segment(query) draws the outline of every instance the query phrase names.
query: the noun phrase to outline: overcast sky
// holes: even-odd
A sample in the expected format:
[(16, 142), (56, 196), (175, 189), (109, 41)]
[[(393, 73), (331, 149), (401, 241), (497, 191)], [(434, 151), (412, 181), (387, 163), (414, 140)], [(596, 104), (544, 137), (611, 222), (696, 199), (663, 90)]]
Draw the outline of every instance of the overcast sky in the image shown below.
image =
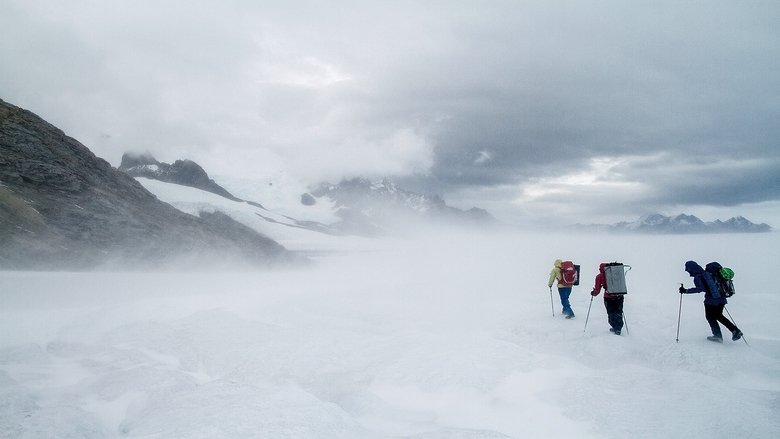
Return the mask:
[(0, 0), (0, 98), (41, 115), (117, 167), (124, 151), (151, 151), (161, 162), (189, 157), (213, 175), (259, 176), (277, 172), (308, 183), (360, 176), (394, 176), (414, 190), (436, 193), (458, 207), (482, 206), (508, 222), (614, 222), (653, 212), (698, 214), (708, 221), (738, 215), (780, 226), (780, 1), (404, 1)]

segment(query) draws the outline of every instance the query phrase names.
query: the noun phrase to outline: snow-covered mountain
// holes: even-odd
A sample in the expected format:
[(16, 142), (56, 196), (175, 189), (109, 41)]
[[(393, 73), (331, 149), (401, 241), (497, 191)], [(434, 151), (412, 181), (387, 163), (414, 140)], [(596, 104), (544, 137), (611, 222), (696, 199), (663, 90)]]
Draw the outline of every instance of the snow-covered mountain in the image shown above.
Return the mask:
[(637, 221), (627, 222), (621, 222), (609, 225), (603, 224), (597, 224), (585, 225), (579, 224), (575, 226), (578, 230), (609, 232), (639, 233), (674, 234), (701, 233), (753, 233), (768, 232), (773, 229), (766, 223), (756, 224), (741, 216), (734, 217), (725, 221), (717, 220), (713, 222), (706, 222), (693, 215), (681, 214), (674, 216), (667, 216), (659, 214), (652, 214), (640, 217)]
[[(137, 178), (148, 189), (162, 199), (186, 212), (197, 214), (193, 209), (192, 195), (150, 182), (152, 180), (200, 189), (224, 197), (232, 204), (209, 196), (210, 203), (195, 203), (207, 211), (225, 211), (238, 220), (266, 234), (267, 224), (256, 224), (258, 217), (272, 224), (330, 234), (372, 236), (396, 232), (408, 227), (445, 222), (455, 224), (493, 224), (497, 221), (485, 210), (477, 208), (463, 210), (448, 206), (440, 196), (415, 193), (404, 189), (386, 178), (376, 181), (360, 178), (345, 180), (337, 184), (323, 183), (311, 189), (287, 176), (279, 175), (253, 180), (244, 180), (230, 176), (220, 176), (219, 180), (225, 187), (219, 185), (197, 164), (189, 160), (178, 160), (172, 165), (161, 163), (148, 154), (140, 156), (126, 154), (119, 169)], [(281, 235), (270, 234), (283, 242), (289, 231), (277, 230)], [(189, 178), (192, 172), (182, 173), (185, 163), (188, 170), (197, 169), (197, 178)], [(250, 217), (240, 213), (248, 209), (254, 212)], [(182, 195), (187, 201), (175, 198)]]
[(395, 229), (401, 224), (418, 221), (444, 221), (457, 224), (493, 224), (497, 222), (491, 214), (484, 210), (476, 207), (464, 210), (448, 206), (442, 197), (435, 195), (421, 194), (405, 190), (386, 178), (376, 181), (363, 178), (356, 178), (342, 181), (338, 184), (324, 183), (302, 197), (302, 202), (315, 203), (322, 198), (332, 202), (340, 219), (338, 226), (341, 230), (374, 233)]
[(772, 230), (771, 226), (765, 223), (757, 224), (754, 223), (742, 216), (736, 216), (738, 217), (733, 217), (725, 221), (717, 220), (708, 224), (710, 228), (714, 231), (748, 232), (767, 232)]
[(262, 234), (273, 238), (287, 249), (311, 255), (327, 251), (341, 250), (343, 248), (359, 249), (364, 247), (365, 243), (360, 237), (342, 235), (334, 228), (319, 222), (298, 220), (276, 210), (268, 209), (257, 203), (240, 200), (234, 200), (197, 188), (141, 177), (137, 177), (137, 181), (160, 200), (171, 205), (182, 212), (195, 216), (216, 212), (220, 212)]
[[(197, 216), (202, 212), (221, 212), (226, 213), (240, 222), (262, 233), (269, 232), (266, 222), (283, 227), (270, 227), (277, 236), (284, 238), (290, 234), (283, 228), (302, 229), (329, 234), (340, 234), (338, 230), (314, 219), (299, 220), (287, 214), (284, 209), (273, 211), (256, 201), (245, 200), (237, 197), (215, 182), (200, 165), (191, 160), (177, 160), (172, 164), (160, 162), (149, 153), (141, 154), (125, 153), (118, 169), (137, 179), (145, 188), (153, 193), (160, 199), (184, 212)], [(259, 217), (261, 225), (256, 224)], [(164, 183), (158, 184), (152, 181)]]

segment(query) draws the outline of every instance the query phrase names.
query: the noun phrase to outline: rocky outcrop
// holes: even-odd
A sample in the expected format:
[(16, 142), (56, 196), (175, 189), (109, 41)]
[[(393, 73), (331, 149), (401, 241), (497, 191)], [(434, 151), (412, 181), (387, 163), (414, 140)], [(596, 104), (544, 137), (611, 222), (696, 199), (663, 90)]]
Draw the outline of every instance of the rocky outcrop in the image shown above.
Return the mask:
[(305, 205), (306, 206), (312, 206), (317, 204), (316, 200), (312, 195), (308, 193), (303, 193), (300, 198), (301, 204)]
[(192, 160), (176, 160), (173, 164), (169, 164), (157, 161), (150, 153), (141, 154), (125, 153), (122, 158), (119, 170), (133, 177), (144, 177), (157, 180), (196, 188), (216, 194), (235, 201), (241, 201), (211, 179), (203, 168)]
[(128, 264), (157, 267), (173, 261), (182, 261), (187, 264), (211, 264), (215, 261), (233, 261), (255, 265), (274, 263), (290, 259), (290, 253), (274, 241), (220, 214), (202, 214), (198, 217), (183, 213), (157, 199), (130, 176), (111, 167), (109, 163), (97, 157), (83, 145), (32, 113), (0, 100), (0, 269), (86, 269), (98, 267), (124, 267)]

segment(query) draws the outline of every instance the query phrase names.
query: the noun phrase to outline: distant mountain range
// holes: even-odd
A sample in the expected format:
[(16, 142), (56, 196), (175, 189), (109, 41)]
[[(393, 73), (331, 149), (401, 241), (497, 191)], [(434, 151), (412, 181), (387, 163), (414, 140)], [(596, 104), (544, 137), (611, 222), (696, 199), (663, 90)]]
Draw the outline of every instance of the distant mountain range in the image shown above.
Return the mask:
[(609, 225), (605, 224), (592, 224), (586, 225), (578, 224), (573, 227), (579, 230), (590, 231), (629, 233), (681, 234), (712, 233), (756, 233), (769, 232), (773, 229), (766, 223), (756, 224), (741, 216), (733, 217), (725, 221), (718, 220), (711, 222), (705, 222), (693, 215), (680, 214), (675, 216), (667, 216), (659, 214), (644, 215), (634, 222), (621, 222)]

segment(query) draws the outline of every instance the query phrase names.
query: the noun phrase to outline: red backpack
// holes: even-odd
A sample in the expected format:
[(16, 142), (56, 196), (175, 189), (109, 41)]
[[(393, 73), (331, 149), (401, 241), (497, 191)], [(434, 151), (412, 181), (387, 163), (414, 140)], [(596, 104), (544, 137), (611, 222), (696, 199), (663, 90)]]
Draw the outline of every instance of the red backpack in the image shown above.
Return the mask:
[(561, 264), (561, 281), (560, 283), (567, 287), (570, 287), (579, 284), (579, 266), (575, 265), (572, 261), (563, 261)]

